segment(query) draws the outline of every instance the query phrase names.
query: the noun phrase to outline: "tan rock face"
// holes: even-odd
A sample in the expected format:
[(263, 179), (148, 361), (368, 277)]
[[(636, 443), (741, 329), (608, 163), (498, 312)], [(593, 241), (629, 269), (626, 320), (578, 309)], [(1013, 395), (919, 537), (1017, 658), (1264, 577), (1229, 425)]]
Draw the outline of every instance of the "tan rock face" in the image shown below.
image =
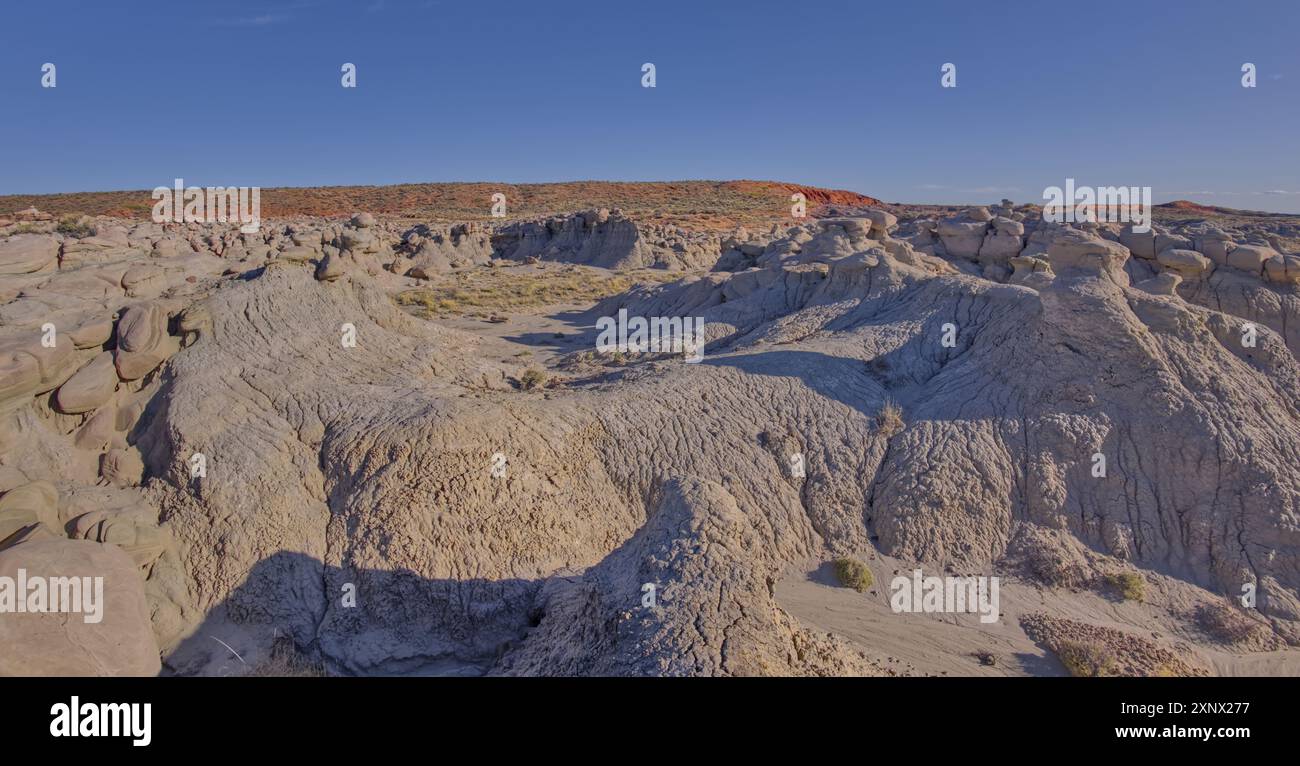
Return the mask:
[(114, 323), (111, 315), (97, 318), (92, 317), (86, 320), (69, 334), (76, 348), (81, 349), (99, 347), (106, 343), (113, 335)]
[(1229, 264), (1228, 255), (1236, 246), (1225, 233), (1216, 231), (1196, 238), (1196, 249), (1216, 264), (1225, 265)]
[(7, 343), (0, 339), (0, 372), (4, 373), (0, 380), (0, 405), (19, 403), (32, 396), (48, 392), (59, 386), (76, 372), (81, 359), (78, 355), (73, 340), (67, 335), (56, 332), (53, 336), (53, 346), (44, 345), (45, 332), (37, 330), (28, 330), (11, 336)]
[(119, 321), (117, 331), (118, 348), (123, 351), (131, 352), (151, 350), (159, 344), (166, 333), (166, 315), (159, 305), (146, 303), (133, 306), (124, 311)]
[(42, 524), (51, 529), (58, 529), (57, 505), (58, 493), (54, 486), (46, 481), (27, 483), (9, 490), (0, 497), (0, 549), (4, 546), (11, 536), (35, 524)]
[(1300, 256), (1286, 255), (1282, 256), (1274, 256), (1265, 262), (1265, 275), (1269, 282), (1280, 284), (1300, 284)]
[(0, 242), (0, 276), (20, 275), (52, 271), (57, 265), (59, 250), (58, 243), (52, 238), (34, 234), (22, 234)]
[(57, 391), (55, 397), (55, 405), (59, 411), (71, 414), (88, 412), (97, 408), (108, 402), (117, 388), (118, 378), (113, 356), (111, 352), (102, 352), (72, 376)]
[(1172, 270), (1185, 279), (1196, 278), (1209, 271), (1213, 268), (1212, 261), (1193, 250), (1173, 248), (1169, 248), (1160, 252), (1157, 257), (1157, 261), (1160, 265)]
[(117, 410), (112, 406), (99, 408), (77, 431), (74, 440), (74, 445), (80, 449), (96, 452), (104, 450), (110, 443), (116, 430)]
[(127, 296), (136, 297), (156, 294), (166, 287), (166, 282), (164, 274), (161, 268), (147, 264), (142, 264), (128, 269), (124, 274), (122, 280), (122, 286)]
[(333, 254), (328, 254), (321, 259), (315, 271), (315, 276), (318, 281), (333, 281), (341, 277), (345, 272), (345, 268), (341, 257)]
[(35, 394), (40, 385), (41, 378), (40, 369), (36, 357), (11, 347), (7, 349), (0, 348), (0, 403), (23, 402), (31, 396)]
[(1175, 272), (1167, 271), (1157, 275), (1150, 279), (1139, 283), (1136, 287), (1156, 295), (1176, 295), (1177, 286), (1181, 283), (1182, 277)]
[(1239, 245), (1226, 255), (1227, 265), (1258, 275), (1262, 273), (1265, 263), (1272, 258), (1278, 255), (1271, 247), (1267, 247), (1255, 245)]
[(310, 247), (300, 246), (293, 246), (285, 249), (279, 253), (279, 259), (294, 262), (305, 263), (314, 259), (318, 256), (319, 251)]
[(977, 257), (982, 246), (988, 226), (987, 219), (983, 221), (979, 220), (947, 219), (939, 222), (937, 232), (949, 256), (973, 259)]
[(118, 323), (115, 361), (118, 375), (122, 380), (129, 381), (139, 379), (153, 370), (179, 349), (179, 340), (167, 334), (168, 315), (164, 307), (155, 303), (133, 305), (124, 312)]
[(69, 522), (70, 537), (115, 545), (128, 554), (139, 567), (146, 568), (155, 563), (167, 550), (171, 542), (169, 534), (158, 527), (155, 515), (146, 504), (130, 510), (116, 509), (95, 510), (80, 515)]
[[(6, 614), (0, 621), (0, 643), (7, 648), (0, 655), (0, 675), (49, 676), (153, 676), (161, 669), (160, 654), (151, 627), (143, 582), (134, 561), (116, 546), (62, 539), (33, 539), (0, 551), (0, 577), (32, 583), (39, 582), (49, 585), (41, 608), (53, 607), (51, 593), (58, 593), (60, 599), (79, 591), (82, 598), (64, 605), (77, 611)], [(32, 591), (23, 594), (30, 610), (36, 603)]]
[(144, 467), (142, 457), (135, 448), (119, 448), (110, 450), (102, 456), (101, 475), (116, 487), (139, 486), (143, 479)]
[(1123, 267), (1129, 256), (1128, 250), (1118, 243), (1098, 238), (1073, 230), (1065, 230), (1048, 246), (1047, 255), (1053, 271), (1059, 276), (1080, 274), (1102, 276), (1118, 284), (1126, 285), (1130, 282)]
[(1152, 230), (1141, 232), (1135, 232), (1133, 225), (1127, 225), (1120, 233), (1120, 243), (1129, 249), (1134, 257), (1150, 260), (1156, 258), (1156, 232)]

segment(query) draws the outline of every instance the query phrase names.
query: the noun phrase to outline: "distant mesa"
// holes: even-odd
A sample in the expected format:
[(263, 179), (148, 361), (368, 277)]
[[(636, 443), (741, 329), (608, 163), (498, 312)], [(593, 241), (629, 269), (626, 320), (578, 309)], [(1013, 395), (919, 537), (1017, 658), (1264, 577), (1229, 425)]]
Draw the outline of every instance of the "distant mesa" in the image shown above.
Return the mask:
[[(508, 219), (524, 219), (588, 209), (617, 208), (636, 219), (687, 224), (697, 228), (728, 229), (736, 225), (755, 224), (789, 216), (792, 194), (803, 193), (810, 211), (822, 203), (861, 207), (881, 205), (879, 200), (856, 192), (769, 181), (741, 180), (724, 181), (696, 180), (663, 182), (580, 181), (559, 183), (513, 184), (494, 182), (426, 183), (373, 186), (261, 188), (262, 213), (265, 218), (318, 217), (346, 217), (361, 209), (375, 214), (455, 222), (490, 220), (493, 194), (505, 194)], [(0, 211), (17, 211), (34, 207), (56, 216), (79, 214), (147, 221), (154, 202), (148, 190), (0, 196)], [(232, 184), (239, 179), (220, 178), (209, 182)]]
[(1177, 200), (1153, 206), (1163, 210), (1210, 214), (1214, 214), (1219, 212), (1223, 209), (1217, 207), (1204, 205), (1187, 200)]

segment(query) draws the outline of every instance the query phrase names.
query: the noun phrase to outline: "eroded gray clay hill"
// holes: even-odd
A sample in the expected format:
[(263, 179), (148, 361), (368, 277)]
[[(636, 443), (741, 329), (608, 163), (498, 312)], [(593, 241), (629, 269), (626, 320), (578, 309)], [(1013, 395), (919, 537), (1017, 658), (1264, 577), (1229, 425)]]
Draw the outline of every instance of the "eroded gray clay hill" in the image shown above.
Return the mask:
[[(875, 604), (893, 573), (912, 569), (997, 575), (1010, 584), (999, 634), (971, 632), (944, 652), (973, 653), (999, 637), (1061, 655), (1088, 641), (1125, 646), (1117, 667), (1136, 674), (1227, 672), (1252, 655), (1288, 665), (1300, 640), (1300, 265), (1293, 222), (1231, 228), (1190, 220), (1142, 234), (1116, 224), (1054, 225), (1009, 204), (946, 216), (855, 207), (759, 232), (708, 233), (640, 223), (616, 210), (594, 210), (517, 222), (412, 225), (375, 218), (271, 220), (252, 236), (222, 227), (93, 220), (66, 234), (33, 212), (0, 228), (0, 574), (75, 564), (105, 573), (110, 608), (97, 626), (38, 614), (0, 621), (0, 673), (243, 673), (286, 651), (325, 672), (523, 674), (869, 674), (934, 672), (943, 658), (915, 657), (902, 669), (874, 650), (874, 639), (826, 628), (781, 595), (786, 583), (838, 555), (862, 558), (876, 571)], [(393, 296), (437, 275), (556, 262), (680, 271), (680, 280), (641, 284), (580, 311), (566, 309), (562, 345), (542, 332), (512, 342), (552, 348), (541, 385), (525, 384), (526, 363), (484, 352), (497, 339), (402, 311)], [(698, 365), (671, 354), (602, 355), (594, 349), (596, 320), (623, 310), (642, 317), (704, 317), (708, 344)], [(1104, 582), (1134, 572), (1151, 586), (1145, 604), (1086, 601)], [(884, 619), (919, 646), (943, 629), (904, 615)], [(1258, 594), (1254, 609), (1236, 606), (1245, 584)]]

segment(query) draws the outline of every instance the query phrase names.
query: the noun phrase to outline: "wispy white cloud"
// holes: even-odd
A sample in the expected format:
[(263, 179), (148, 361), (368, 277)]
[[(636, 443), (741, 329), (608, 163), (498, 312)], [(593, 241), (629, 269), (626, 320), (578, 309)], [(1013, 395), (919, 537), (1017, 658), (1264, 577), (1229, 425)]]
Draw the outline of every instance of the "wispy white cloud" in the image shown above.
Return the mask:
[(934, 191), (948, 191), (957, 193), (974, 194), (1013, 193), (1022, 191), (1022, 187), (1008, 186), (955, 187), (955, 186), (940, 184), (920, 184), (918, 188)]
[(272, 8), (263, 13), (248, 16), (236, 17), (230, 17), (214, 20), (213, 24), (219, 26), (244, 27), (264, 27), (282, 23), (292, 20), (294, 11), (304, 9), (312, 6), (315, 0), (297, 0), (297, 1)]
[(1267, 195), (1272, 196), (1300, 195), (1300, 191), (1296, 191), (1280, 189), (1270, 190), (1242, 191), (1222, 191), (1202, 190), (1166, 191), (1162, 190), (1158, 192), (1160, 196), (1178, 197), (1183, 196), (1263, 196)]

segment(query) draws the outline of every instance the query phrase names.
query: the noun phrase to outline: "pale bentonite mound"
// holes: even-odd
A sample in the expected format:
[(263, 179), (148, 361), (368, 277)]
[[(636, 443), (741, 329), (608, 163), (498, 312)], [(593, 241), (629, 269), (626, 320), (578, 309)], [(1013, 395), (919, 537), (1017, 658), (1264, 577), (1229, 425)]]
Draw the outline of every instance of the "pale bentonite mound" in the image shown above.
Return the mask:
[[(1146, 246), (1117, 228), (1035, 225), (982, 211), (944, 222), (909, 221), (907, 239), (895, 238), (896, 216), (872, 209), (759, 235), (677, 240), (598, 213), (500, 228), (403, 229), (360, 215), (348, 223), (294, 222), (255, 236), (186, 227), (112, 227), (80, 240), (21, 235), (0, 243), (7, 290), (1, 298), (0, 556), (38, 553), (33, 545), (119, 547), (137, 567), (144, 610), (112, 630), (150, 634), (173, 673), (229, 672), (230, 657), (253, 665), (286, 636), (333, 671), (534, 674), (866, 674), (886, 672), (843, 639), (802, 626), (777, 603), (774, 583), (806, 560), (874, 551), (939, 570), (1020, 571), (1022, 560), (1072, 562), (1081, 583), (1095, 574), (1080, 548), (1227, 596), (1256, 583), (1260, 614), (1283, 640), (1300, 642), (1300, 446), (1295, 284), (1286, 279), (1292, 256), (1244, 243), (1216, 258), (1222, 239), (1161, 234)], [(519, 369), (482, 354), (483, 337), (403, 314), (391, 295), (423, 270), (473, 268), (490, 256), (693, 269), (683, 280), (615, 295), (574, 321), (592, 341), (597, 316), (704, 316), (709, 344), (702, 363), (654, 354), (612, 370), (583, 352), (560, 360), (568, 382), (523, 392), (509, 382)], [(48, 664), (100, 672), (154, 672), (133, 650), (115, 657)], [(1257, 343), (1242, 345), (1243, 322), (1257, 322)], [(44, 323), (56, 324), (54, 348), (41, 345)], [(13, 641), (39, 632), (20, 623)], [(806, 475), (789, 471), (797, 453)]]

